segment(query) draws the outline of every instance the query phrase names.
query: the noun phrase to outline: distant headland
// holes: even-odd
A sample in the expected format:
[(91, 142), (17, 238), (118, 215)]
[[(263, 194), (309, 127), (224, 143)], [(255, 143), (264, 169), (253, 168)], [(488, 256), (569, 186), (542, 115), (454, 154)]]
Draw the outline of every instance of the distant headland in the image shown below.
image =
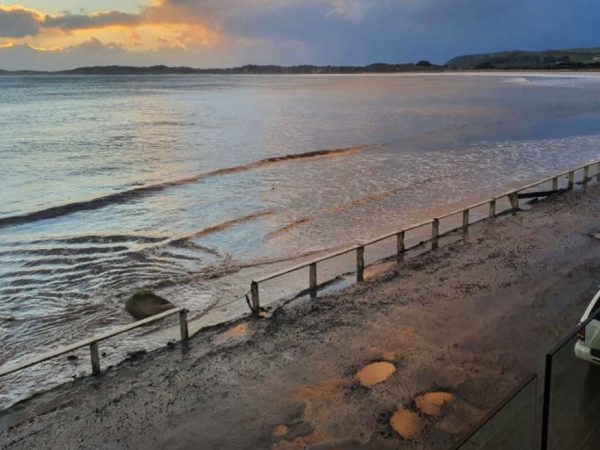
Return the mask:
[(15, 70), (11, 71), (0, 70), (0, 75), (149, 75), (172, 74), (313, 74), (353, 74), (457, 71), (530, 70), (600, 70), (600, 47), (588, 48), (536, 51), (524, 51), (516, 50), (500, 52), (464, 55), (453, 58), (443, 65), (437, 65), (425, 60), (414, 63), (391, 64), (387, 63), (377, 63), (363, 66), (301, 65), (290, 66), (268, 65), (247, 65), (229, 68), (212, 68), (174, 67), (159, 65), (144, 67), (115, 65), (83, 67), (68, 70), (52, 71)]

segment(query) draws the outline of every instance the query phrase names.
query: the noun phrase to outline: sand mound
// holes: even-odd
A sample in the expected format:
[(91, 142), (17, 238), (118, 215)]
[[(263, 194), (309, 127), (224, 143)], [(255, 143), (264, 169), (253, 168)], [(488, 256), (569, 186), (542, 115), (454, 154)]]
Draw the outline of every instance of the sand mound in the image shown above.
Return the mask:
[(369, 388), (386, 380), (394, 373), (396, 369), (394, 365), (388, 362), (377, 362), (368, 365), (362, 369), (357, 373), (356, 377), (364, 387)]

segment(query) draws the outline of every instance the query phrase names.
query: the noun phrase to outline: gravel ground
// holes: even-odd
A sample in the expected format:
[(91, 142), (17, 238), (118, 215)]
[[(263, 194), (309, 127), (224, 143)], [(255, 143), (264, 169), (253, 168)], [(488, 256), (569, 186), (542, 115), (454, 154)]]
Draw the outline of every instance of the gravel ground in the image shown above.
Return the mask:
[[(591, 236), (600, 229), (600, 187), (594, 186), (580, 192), (563, 194), (535, 204), (530, 211), (510, 214), (474, 226), (468, 238), (387, 268), (364, 283), (316, 300), (296, 299), (275, 310), (270, 318), (253, 319), (217, 327), (195, 336), (187, 346), (160, 350), (124, 363), (101, 376), (76, 380), (30, 399), (0, 413), (0, 447), (11, 449), (307, 449), (447, 448), (524, 378), (541, 367), (544, 352), (574, 325), (600, 282), (600, 242)], [(386, 372), (370, 374), (371, 387), (362, 385), (357, 375), (369, 363), (390, 362), (377, 366)]]

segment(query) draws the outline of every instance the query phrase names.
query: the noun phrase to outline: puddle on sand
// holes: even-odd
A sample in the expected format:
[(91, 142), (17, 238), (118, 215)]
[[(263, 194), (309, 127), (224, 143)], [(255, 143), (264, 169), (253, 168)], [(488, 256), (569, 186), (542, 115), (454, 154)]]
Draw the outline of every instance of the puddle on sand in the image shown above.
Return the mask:
[(369, 388), (386, 380), (396, 371), (394, 364), (387, 362), (377, 362), (368, 365), (362, 369), (357, 373), (356, 377), (364, 387)]
[(446, 392), (429, 392), (415, 398), (415, 403), (418, 409), (425, 414), (432, 416), (440, 416), (442, 412), (442, 408), (447, 404), (454, 401), (454, 396)]
[(277, 425), (273, 430), (273, 435), (276, 437), (281, 437), (285, 436), (288, 432), (289, 430), (288, 426), (284, 425)]
[(237, 337), (242, 336), (246, 334), (248, 330), (248, 324), (246, 323), (241, 323), (231, 328), (224, 333), (225, 336), (230, 337)]
[(413, 439), (419, 435), (423, 428), (423, 425), (418, 415), (411, 411), (404, 409), (398, 409), (390, 419), (390, 426), (403, 438), (409, 440)]

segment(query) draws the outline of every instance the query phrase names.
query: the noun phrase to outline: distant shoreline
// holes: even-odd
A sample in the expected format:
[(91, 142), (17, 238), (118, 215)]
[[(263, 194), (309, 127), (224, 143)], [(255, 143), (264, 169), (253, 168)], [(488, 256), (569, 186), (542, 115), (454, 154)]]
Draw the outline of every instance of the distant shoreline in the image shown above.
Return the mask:
[(458, 56), (441, 65), (422, 60), (415, 63), (375, 63), (367, 65), (320, 65), (306, 64), (287, 66), (269, 64), (265, 65), (251, 64), (228, 68), (195, 68), (186, 66), (172, 67), (164, 65), (155, 65), (146, 67), (121, 65), (91, 66), (56, 71), (30, 70), (0, 70), (0, 75), (165, 75), (216, 74), (254, 75), (347, 74), (382, 74), (405, 73), (432, 73), (466, 71), (471, 72), (544, 71), (560, 72), (569, 71), (584, 71), (593, 72), (600, 71), (600, 48), (584, 48), (538, 51), (523, 51), (519, 50)]
[(320, 67), (313, 70), (298, 70), (294, 67), (281, 67), (277, 70), (272, 70), (264, 66), (257, 66), (251, 69), (244, 67), (225, 69), (199, 69), (161, 66), (145, 67), (121, 66), (103, 66), (101, 67), (84, 67), (70, 70), (50, 71), (20, 70), (0, 70), (0, 76), (83, 76), (106, 75), (121, 76), (142, 75), (360, 75), (379, 74), (383, 75), (404, 74), (451, 74), (470, 73), (477, 74), (530, 73), (542, 73), (546, 72), (559, 73), (600, 73), (600, 68), (582, 68), (566, 67), (481, 69), (457, 68), (452, 68), (445, 66), (417, 67), (406, 69), (382, 69), (376, 70), (363, 67), (340, 68), (336, 67)]

